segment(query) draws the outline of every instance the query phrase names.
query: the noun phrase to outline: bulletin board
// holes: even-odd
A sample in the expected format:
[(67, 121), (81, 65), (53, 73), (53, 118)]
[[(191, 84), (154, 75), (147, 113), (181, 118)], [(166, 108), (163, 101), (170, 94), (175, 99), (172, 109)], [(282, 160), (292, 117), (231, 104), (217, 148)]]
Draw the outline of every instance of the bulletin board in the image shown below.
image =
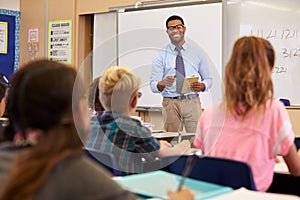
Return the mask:
[(1, 51), (0, 56), (0, 72), (9, 80), (14, 71), (18, 69), (19, 61), (19, 44), (20, 22), (20, 13), (19, 11), (15, 11), (3, 9), (0, 9), (0, 20), (1, 24), (6, 26), (4, 35), (6, 35), (2, 37), (2, 40), (6, 40), (7, 41), (2, 41), (2, 44), (5, 44), (5, 48), (4, 46), (5, 51)]

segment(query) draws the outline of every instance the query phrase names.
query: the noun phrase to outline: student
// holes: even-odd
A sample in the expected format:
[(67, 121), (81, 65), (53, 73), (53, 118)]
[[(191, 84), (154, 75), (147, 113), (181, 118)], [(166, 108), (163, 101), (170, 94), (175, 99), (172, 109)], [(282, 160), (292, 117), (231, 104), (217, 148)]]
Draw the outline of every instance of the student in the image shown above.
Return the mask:
[(92, 115), (101, 115), (104, 110), (104, 109), (99, 99), (99, 86), (98, 88), (100, 77), (96, 77), (92, 82), (89, 89), (88, 104), (91, 111), (93, 112)]
[[(163, 106), (164, 129), (169, 132), (178, 132), (184, 125), (186, 132), (195, 133), (197, 125), (202, 109), (199, 94), (201, 92), (207, 91), (212, 85), (212, 77), (209, 70), (214, 67), (214, 65), (209, 58), (204, 50), (198, 46), (195, 46), (185, 41), (185, 35), (186, 27), (183, 20), (180, 16), (172, 15), (166, 21), (166, 32), (172, 42), (162, 49), (153, 60), (152, 69), (150, 80), (150, 86), (153, 93), (160, 93), (163, 97), (162, 108)], [(181, 90), (184, 77), (191, 77), (193, 76), (200, 76), (201, 82), (196, 82), (189, 85), (192, 92), (183, 94)]]
[(6, 85), (1, 82), (0, 83), (0, 119), (1, 117), (0, 124), (0, 142), (2, 141), (4, 136), (3, 133), (4, 126), (5, 126), (7, 121), (6, 119), (2, 119), (3, 114), (4, 115), (6, 108), (6, 101), (7, 91), (6, 93), (7, 88)]
[(84, 93), (79, 82), (76, 82), (72, 100), (73, 87), (76, 77), (76, 73), (74, 69), (63, 64), (51, 61), (45, 61), (41, 60), (30, 63), (19, 70), (14, 74), (10, 87), (8, 98), (8, 111), (10, 122), (19, 136), (26, 138), (31, 137), (36, 138), (37, 144), (25, 150), (18, 156), (9, 178), (4, 186), (0, 199), (4, 200), (25, 199), (137, 199), (134, 195), (124, 190), (116, 183), (111, 178), (109, 174), (105, 170), (85, 156), (82, 150), (82, 143), (78, 135), (84, 133), (88, 126), (88, 111), (84, 97)]
[(5, 111), (6, 105), (6, 91), (7, 89), (6, 85), (1, 82), (0, 83), (0, 117), (2, 117)]
[(275, 159), (276, 155), (282, 155), (292, 175), (296, 176), (300, 176), (300, 158), (297, 154), (296, 148), (294, 142), (295, 135), (292, 128), (289, 116), (283, 104), (277, 100), (273, 100), (273, 87), (271, 75), (274, 65), (274, 50), (270, 43), (265, 39), (252, 36), (248, 37), (243, 37), (237, 40), (234, 45), (230, 60), (226, 65), (224, 81), (225, 87), (225, 95), (222, 103), (205, 109), (200, 118), (194, 142), (194, 145), (202, 150), (205, 155), (227, 158), (245, 162), (251, 166), (257, 190), (262, 191), (266, 191), (272, 182)]
[(100, 100), (105, 110), (101, 116), (98, 116), (98, 124), (93, 124), (90, 129), (90, 135), (87, 140), (86, 146), (95, 149), (102, 151), (113, 153), (118, 160), (118, 164), (123, 175), (143, 172), (143, 161), (147, 162), (147, 163), (155, 161), (156, 158), (160, 156), (175, 154), (181, 154), (187, 151), (191, 145), (187, 140), (173, 148), (168, 142), (162, 140), (158, 141), (153, 137), (151, 135), (151, 131), (142, 125), (141, 122), (130, 117), (135, 112), (139, 96), (140, 95), (139, 90), (141, 82), (140, 78), (133, 74), (128, 68), (116, 66), (107, 69), (101, 77), (99, 86), (100, 94)]

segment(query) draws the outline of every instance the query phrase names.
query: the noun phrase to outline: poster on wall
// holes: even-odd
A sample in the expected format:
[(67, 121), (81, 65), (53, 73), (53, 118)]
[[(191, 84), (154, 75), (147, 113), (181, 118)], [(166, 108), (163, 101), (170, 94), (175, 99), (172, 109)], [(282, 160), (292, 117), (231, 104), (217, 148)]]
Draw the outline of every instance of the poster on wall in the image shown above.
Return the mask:
[(8, 23), (6, 22), (1, 22), (0, 20), (0, 53), (3, 54), (7, 54), (7, 48), (8, 32)]
[(48, 35), (48, 57), (50, 60), (62, 62), (71, 64), (72, 41), (72, 20), (61, 20), (57, 21), (51, 21), (49, 22)]
[(39, 36), (38, 38), (39, 34), (39, 29), (37, 28), (30, 28), (32, 29), (28, 29), (28, 42), (39, 42)]

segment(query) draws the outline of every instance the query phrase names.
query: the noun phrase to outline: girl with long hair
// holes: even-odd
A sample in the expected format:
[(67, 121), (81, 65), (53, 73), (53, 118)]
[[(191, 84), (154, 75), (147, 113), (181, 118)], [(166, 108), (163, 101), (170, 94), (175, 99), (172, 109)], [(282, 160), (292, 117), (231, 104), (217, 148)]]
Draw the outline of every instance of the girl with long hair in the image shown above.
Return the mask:
[(135, 199), (134, 195), (124, 190), (111, 179), (110, 175), (95, 163), (85, 157), (82, 148), (82, 143), (79, 134), (83, 136), (88, 127), (88, 113), (86, 100), (84, 97), (84, 89), (81, 87), (80, 80), (76, 79), (76, 71), (72, 68), (61, 63), (51, 61), (39, 60), (28, 64), (15, 73), (12, 79), (8, 96), (8, 108), (9, 122), (13, 127), (16, 133), (14, 142), (21, 142), (30, 139), (32, 147), (28, 148), (18, 156), (9, 178), (0, 197), (2, 200), (33, 199)]
[(295, 176), (300, 176), (300, 160), (294, 142), (295, 137), (288, 114), (283, 104), (277, 100), (273, 100), (273, 87), (271, 74), (274, 66), (275, 56), (273, 47), (267, 40), (252, 36), (239, 38), (235, 43), (230, 59), (226, 66), (225, 71), (224, 83), (225, 87), (225, 95), (222, 103), (218, 105), (207, 108), (200, 117), (196, 134), (194, 145), (202, 150), (205, 155), (227, 158), (245, 162), (249, 164), (252, 169), (257, 190), (262, 191), (267, 191), (272, 182), (275, 159), (277, 155), (283, 156), (291, 174)]

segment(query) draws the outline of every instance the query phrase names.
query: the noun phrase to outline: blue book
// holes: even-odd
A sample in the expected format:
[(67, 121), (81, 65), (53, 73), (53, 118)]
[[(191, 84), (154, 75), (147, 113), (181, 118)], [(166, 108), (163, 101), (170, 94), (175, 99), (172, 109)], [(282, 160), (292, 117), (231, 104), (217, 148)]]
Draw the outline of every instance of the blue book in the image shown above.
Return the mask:
[[(176, 191), (181, 180), (182, 176), (177, 175), (163, 171), (158, 170), (158, 171), (125, 176), (121, 177), (116, 177), (114, 180), (124, 188), (138, 195), (151, 198), (155, 198), (168, 199), (167, 195), (167, 191), (170, 190)], [(189, 178), (186, 178), (183, 185), (187, 187), (193, 191), (195, 195), (195, 200), (205, 199), (216, 196), (227, 192), (232, 191), (232, 188), (218, 185), (216, 184), (210, 183)]]

